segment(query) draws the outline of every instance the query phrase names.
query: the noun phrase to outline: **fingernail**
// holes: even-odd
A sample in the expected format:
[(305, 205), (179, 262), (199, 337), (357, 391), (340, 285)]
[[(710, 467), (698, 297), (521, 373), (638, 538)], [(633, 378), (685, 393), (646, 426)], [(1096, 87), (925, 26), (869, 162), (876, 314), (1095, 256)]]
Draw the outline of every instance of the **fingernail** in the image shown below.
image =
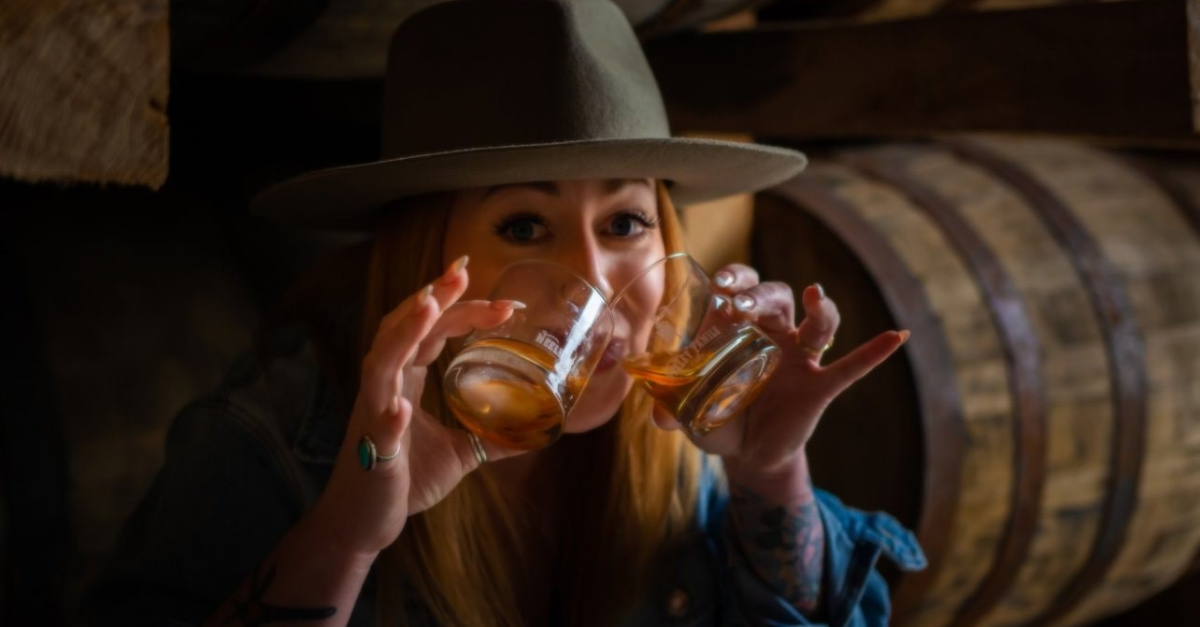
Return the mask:
[(507, 309), (518, 310), (522, 310), (526, 308), (526, 306), (523, 302), (514, 300), (497, 300), (491, 302), (490, 307), (496, 310), (503, 310)]
[(732, 285), (734, 281), (734, 277), (731, 272), (724, 271), (720, 271), (714, 276), (714, 280), (717, 286), (724, 288)]
[(901, 330), (896, 332), (899, 336), (902, 344), (906, 342), (910, 336), (910, 330)]
[(442, 282), (447, 283), (451, 282), (456, 279), (459, 272), (465, 269), (469, 260), (469, 255), (463, 255), (454, 261), (446, 270), (442, 278)]
[(415, 304), (417, 308), (424, 306), (432, 294), (433, 287), (431, 284), (425, 286), (420, 293), (419, 293)]
[(814, 284), (818, 292), (820, 299), (823, 300), (826, 298), (826, 295), (822, 285), (819, 282)]
[(733, 300), (735, 307), (742, 312), (748, 311), (754, 307), (755, 303), (754, 299), (744, 294), (738, 294)]

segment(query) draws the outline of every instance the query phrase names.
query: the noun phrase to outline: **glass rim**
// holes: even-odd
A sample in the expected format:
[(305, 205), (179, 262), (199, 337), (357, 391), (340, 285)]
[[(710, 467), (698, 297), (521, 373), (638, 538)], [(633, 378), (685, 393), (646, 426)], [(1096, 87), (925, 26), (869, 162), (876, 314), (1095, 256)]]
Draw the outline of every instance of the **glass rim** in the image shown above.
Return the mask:
[(640, 272), (623, 287), (619, 292), (614, 295), (610, 305), (615, 308), (617, 304), (625, 296), (629, 289), (658, 267), (674, 259), (681, 258), (688, 259), (694, 268), (698, 269), (707, 282), (708, 278), (706, 270), (697, 262), (693, 256), (686, 252), (682, 251), (669, 254), (655, 261)]

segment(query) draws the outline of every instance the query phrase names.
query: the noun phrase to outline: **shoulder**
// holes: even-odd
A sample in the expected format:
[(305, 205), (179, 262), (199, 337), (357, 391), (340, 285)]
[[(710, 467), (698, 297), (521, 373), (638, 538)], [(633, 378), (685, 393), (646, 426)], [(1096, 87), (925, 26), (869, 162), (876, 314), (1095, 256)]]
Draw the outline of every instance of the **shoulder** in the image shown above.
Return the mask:
[(172, 425), (171, 435), (175, 437), (176, 431), (237, 428), (250, 433), (266, 427), (284, 438), (294, 438), (314, 400), (318, 373), (311, 346), (298, 326), (271, 331), (260, 346), (246, 350), (230, 367), (216, 389), (186, 406)]
[(340, 416), (346, 399), (322, 376), (312, 343), (300, 328), (289, 327), (272, 333), (261, 348), (246, 351), (233, 365), (213, 392), (190, 403), (181, 410), (169, 428), (166, 444), (167, 471), (171, 465), (200, 464), (225, 466), (230, 474), (242, 473), (246, 477), (264, 472), (273, 474), (287, 486), (291, 496), (304, 508), (311, 503), (331, 467), (341, 443), (344, 428)]
[[(83, 602), (95, 624), (151, 623), (147, 616), (173, 617), (182, 623), (202, 621), (262, 561), (286, 531), (299, 520), (323, 487), (322, 464), (304, 462), (305, 433), (312, 432), (322, 393), (318, 368), (305, 338), (294, 334), (275, 338), (278, 343), (263, 351), (248, 351), (231, 369), (213, 392), (185, 406), (174, 418), (167, 434), (164, 463), (140, 504), (127, 520), (108, 562), (93, 582)], [(311, 450), (325, 456), (328, 446), (318, 446)]]
[(858, 545), (875, 549), (903, 570), (910, 571), (920, 570), (926, 567), (926, 559), (914, 534), (892, 516), (882, 511), (868, 512), (847, 506), (837, 497), (827, 491), (816, 489), (816, 496), (822, 515), (822, 521), (832, 542), (840, 542), (844, 551), (852, 552)]

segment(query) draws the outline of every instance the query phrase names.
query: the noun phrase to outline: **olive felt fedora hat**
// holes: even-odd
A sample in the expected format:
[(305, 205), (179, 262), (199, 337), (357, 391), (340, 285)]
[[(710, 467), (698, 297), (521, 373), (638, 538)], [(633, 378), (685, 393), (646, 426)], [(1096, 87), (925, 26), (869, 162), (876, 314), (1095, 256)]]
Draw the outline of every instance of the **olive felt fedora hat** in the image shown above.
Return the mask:
[(660, 91), (639, 43), (625, 15), (611, 0), (452, 0), (420, 10), (403, 22), (392, 37), (384, 92), (381, 161), (331, 168), (303, 174), (266, 189), (252, 201), (251, 211), (293, 224), (329, 228), (369, 228), (379, 208), (392, 200), (429, 192), (522, 182), (606, 178), (657, 178), (668, 182), (674, 203), (684, 205), (765, 188), (797, 175), (808, 161), (801, 152), (771, 145), (672, 137)]

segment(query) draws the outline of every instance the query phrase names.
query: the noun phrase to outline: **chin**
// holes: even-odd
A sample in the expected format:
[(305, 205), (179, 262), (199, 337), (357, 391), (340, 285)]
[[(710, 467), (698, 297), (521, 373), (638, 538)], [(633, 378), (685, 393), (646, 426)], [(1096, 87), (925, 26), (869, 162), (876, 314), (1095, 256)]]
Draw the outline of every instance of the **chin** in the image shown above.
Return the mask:
[(621, 367), (614, 365), (606, 369), (596, 371), (568, 416), (564, 429), (564, 433), (583, 433), (600, 427), (615, 417), (633, 384), (633, 379)]

